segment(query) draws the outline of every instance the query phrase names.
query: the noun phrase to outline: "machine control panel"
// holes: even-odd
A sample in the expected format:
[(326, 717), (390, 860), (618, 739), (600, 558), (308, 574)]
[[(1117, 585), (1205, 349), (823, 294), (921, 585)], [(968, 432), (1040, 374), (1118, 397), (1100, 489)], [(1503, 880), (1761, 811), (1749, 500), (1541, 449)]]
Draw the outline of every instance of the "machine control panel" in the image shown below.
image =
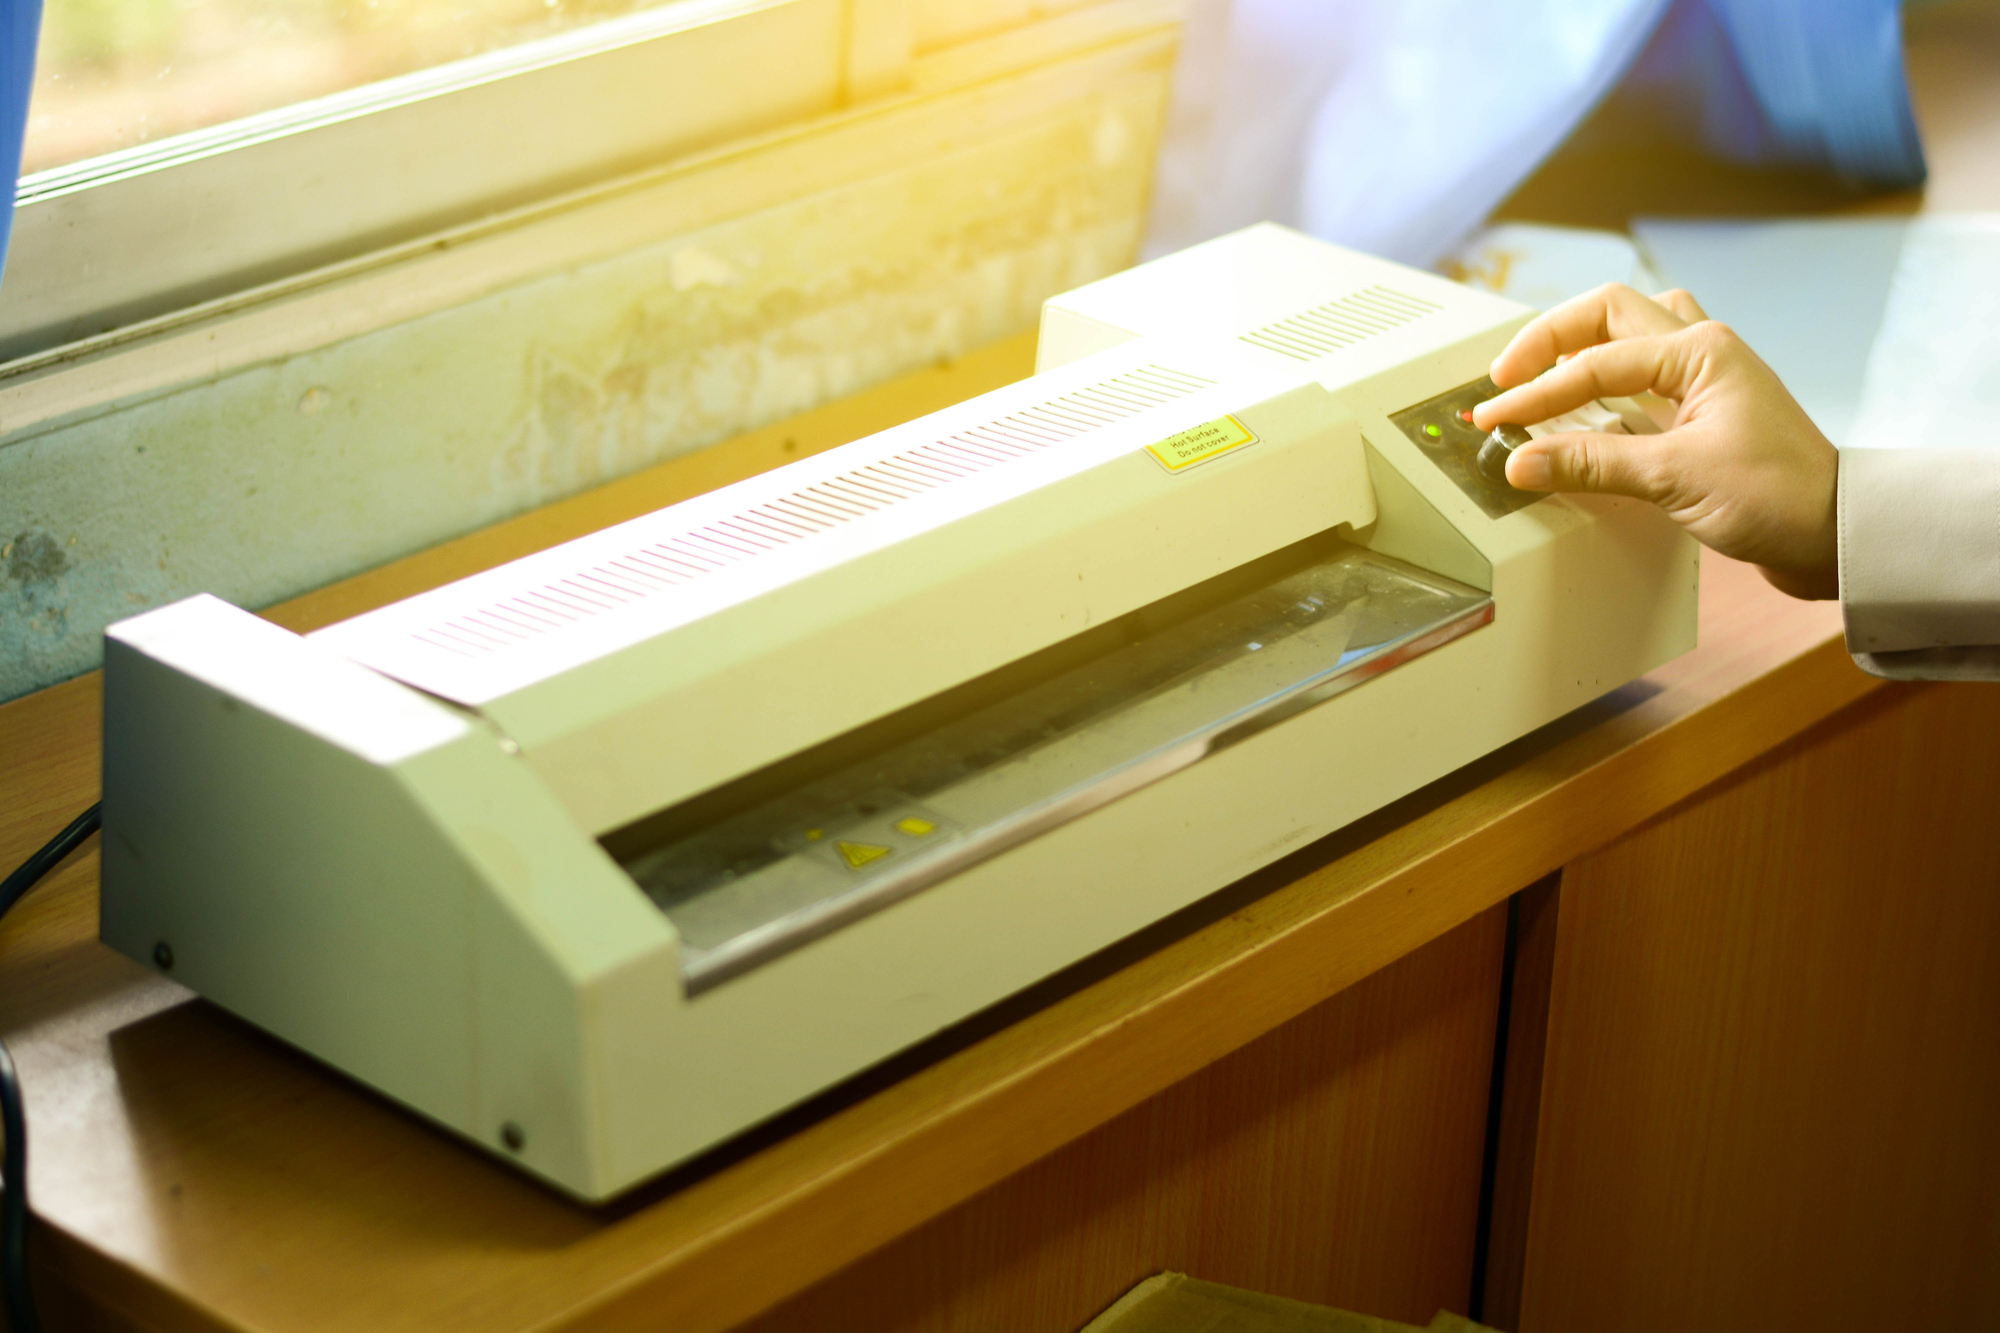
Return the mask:
[(1522, 491), (1509, 486), (1504, 477), (1504, 456), (1495, 458), (1499, 450), (1488, 450), (1488, 467), (1481, 467), (1481, 453), (1490, 436), (1471, 422), (1472, 408), (1501, 392), (1489, 378), (1483, 377), (1393, 414), (1389, 420), (1490, 518), (1499, 519), (1545, 497), (1543, 493)]

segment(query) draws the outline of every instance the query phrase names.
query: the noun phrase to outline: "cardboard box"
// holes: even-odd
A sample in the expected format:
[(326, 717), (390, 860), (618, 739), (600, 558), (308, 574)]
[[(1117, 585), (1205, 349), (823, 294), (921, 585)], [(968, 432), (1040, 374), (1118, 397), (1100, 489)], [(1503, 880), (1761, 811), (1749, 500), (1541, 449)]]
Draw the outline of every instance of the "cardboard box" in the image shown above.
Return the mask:
[(1440, 1311), (1426, 1328), (1202, 1281), (1178, 1273), (1163, 1273), (1142, 1281), (1086, 1327), (1083, 1333), (1495, 1333), (1464, 1317)]

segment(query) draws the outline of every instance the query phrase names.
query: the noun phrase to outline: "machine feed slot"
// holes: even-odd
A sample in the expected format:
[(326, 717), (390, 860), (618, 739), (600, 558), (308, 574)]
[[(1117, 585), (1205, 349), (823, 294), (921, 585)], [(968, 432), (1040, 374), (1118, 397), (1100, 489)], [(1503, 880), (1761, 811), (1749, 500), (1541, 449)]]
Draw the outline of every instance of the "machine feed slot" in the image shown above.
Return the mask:
[(1492, 600), (1481, 591), (1324, 536), (1299, 543), (604, 837), (606, 850), (676, 925), (688, 993), (699, 993), (1182, 769), (1492, 620)]

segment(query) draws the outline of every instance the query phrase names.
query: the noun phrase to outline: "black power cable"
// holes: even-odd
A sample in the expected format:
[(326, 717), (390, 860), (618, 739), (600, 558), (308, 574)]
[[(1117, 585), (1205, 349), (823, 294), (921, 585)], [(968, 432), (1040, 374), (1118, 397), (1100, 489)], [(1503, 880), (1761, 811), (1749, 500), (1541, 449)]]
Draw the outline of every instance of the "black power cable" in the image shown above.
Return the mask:
[[(40, 1326), (31, 1294), (27, 1255), (27, 1239), (30, 1215), (27, 1196), (27, 1134), (24, 1106), (17, 1072), (4, 1042), (0, 1042), (0, 1131), (5, 1137), (4, 1156), (0, 1156), (0, 1274), (4, 1274), (4, 1307), (12, 1333), (39, 1333)], [(4, 915), (45, 875), (75, 850), (101, 825), (101, 802), (90, 807), (0, 883), (0, 917)]]
[(0, 1265), (5, 1275), (5, 1307), (9, 1328), (18, 1333), (38, 1333), (39, 1325), (30, 1288), (26, 1249), (29, 1214), (26, 1192), (26, 1154), (25, 1116), (17, 1073), (4, 1043), (0, 1041), (0, 1130), (5, 1136), (4, 1163), (0, 1165), (0, 1189)]
[(25, 893), (46, 874), (80, 846), (101, 825), (101, 802), (93, 805), (76, 818), (47, 844), (0, 882), (0, 917), (4, 916)]

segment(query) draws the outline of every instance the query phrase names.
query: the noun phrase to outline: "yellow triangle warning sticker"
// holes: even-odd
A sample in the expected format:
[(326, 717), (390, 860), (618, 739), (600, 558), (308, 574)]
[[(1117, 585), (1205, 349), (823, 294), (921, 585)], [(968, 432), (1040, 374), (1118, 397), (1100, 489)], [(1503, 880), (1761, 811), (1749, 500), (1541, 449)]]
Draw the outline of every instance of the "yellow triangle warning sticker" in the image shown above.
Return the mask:
[(849, 868), (858, 869), (892, 853), (892, 848), (888, 846), (846, 841), (838, 841), (836, 846)]

